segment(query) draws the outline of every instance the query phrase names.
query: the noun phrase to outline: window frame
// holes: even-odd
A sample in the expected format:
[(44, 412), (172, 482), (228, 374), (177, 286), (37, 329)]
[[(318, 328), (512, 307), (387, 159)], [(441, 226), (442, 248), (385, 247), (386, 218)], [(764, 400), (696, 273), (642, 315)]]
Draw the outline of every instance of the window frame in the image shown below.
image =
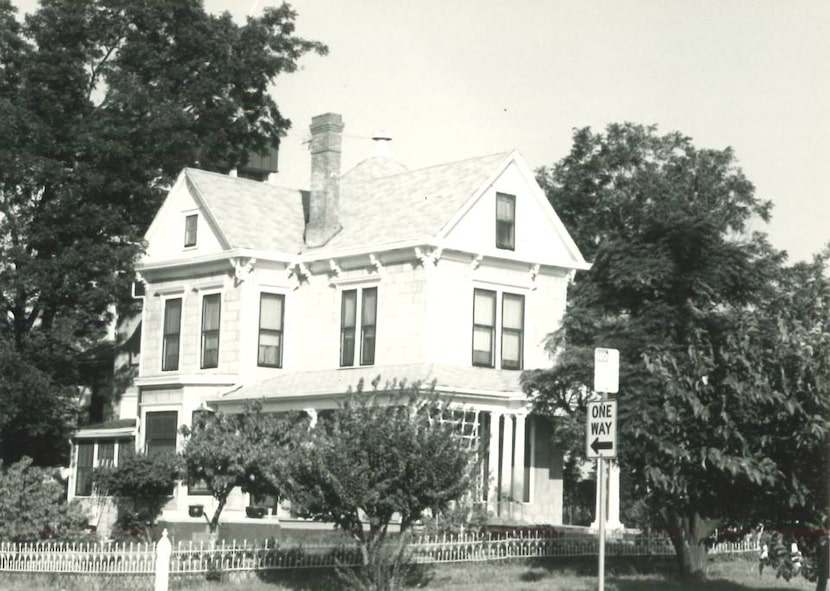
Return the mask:
[[(501, 330), (500, 339), (500, 365), (501, 369), (514, 370), (523, 370), (524, 353), (525, 311), (525, 295), (513, 293), (503, 291), (501, 301), (501, 319), (500, 326)], [(505, 327), (505, 302), (508, 298), (514, 299), (520, 303), (521, 309), (521, 319), (519, 328)], [(515, 365), (505, 365), (505, 334), (518, 335), (518, 359)]]
[[(181, 351), (182, 319), (183, 321), (184, 299), (182, 296), (164, 298), (164, 307), (162, 321), (162, 334), (161, 371), (178, 371), (180, 365)], [(179, 309), (178, 312), (179, 317), (177, 326), (175, 332), (168, 332), (168, 306), (174, 302), (178, 302)], [(175, 363), (170, 366), (167, 365), (168, 360), (169, 340), (175, 336), (176, 342)]]
[[(495, 202), (496, 206), (495, 219), (495, 244), (497, 249), (514, 251), (516, 239), (516, 196), (512, 194), (497, 192)], [(500, 208), (499, 206), (501, 202), (506, 202), (510, 204), (510, 212), (511, 214), (509, 219), (502, 219), (500, 216)], [(502, 232), (499, 231), (506, 229), (508, 235), (506, 239), (502, 241)]]
[[(356, 331), (358, 316), (358, 295), (359, 289), (354, 288), (341, 291), (340, 333), (340, 350), (339, 363), (340, 367), (353, 367), (356, 347)], [(347, 322), (347, 296), (353, 297), (353, 309), (351, 322)], [(347, 341), (351, 343), (348, 357), (346, 346)]]
[[(472, 364), (476, 367), (483, 367), (494, 368), (496, 356), (496, 329), (498, 325), (497, 308), (497, 291), (480, 288), (474, 288), (473, 298), (472, 337)], [(476, 318), (476, 305), (479, 293), (492, 299), (492, 325), (488, 325), (477, 323)], [(490, 342), (489, 361), (485, 362), (477, 360), (476, 355), (476, 337), (477, 329), (489, 329), (490, 337)]]
[[(198, 234), (198, 214), (194, 213), (195, 214), (186, 214), (185, 217), (184, 248), (191, 248), (197, 246)], [(190, 226), (192, 221), (192, 227)]]
[[(360, 338), (360, 365), (365, 366), (374, 365), (376, 347), (378, 295), (378, 290), (376, 286), (366, 287), (360, 289), (360, 300), (361, 304), (359, 313), (361, 329)], [(371, 323), (367, 323), (367, 292), (374, 295), (373, 307), (371, 315), (372, 319)]]
[[(260, 292), (258, 324), (257, 363), (257, 367), (281, 368), (283, 359), (284, 347), (285, 298), (285, 294), (270, 292)], [(274, 298), (280, 302), (280, 310), (279, 329), (263, 328), (263, 304), (266, 298)], [(263, 335), (270, 336), (278, 336), (277, 355), (275, 364), (266, 363), (262, 355), (262, 341)]]
[[(142, 424), (143, 428), (143, 448), (144, 454), (149, 455), (157, 453), (163, 453), (166, 447), (170, 447), (170, 451), (175, 453), (178, 448), (178, 431), (179, 427), (178, 418), (178, 410), (169, 409), (165, 410), (160, 409), (158, 410), (145, 410)], [(150, 438), (150, 426), (153, 419), (161, 418), (160, 415), (164, 415), (168, 417), (173, 416), (175, 428), (172, 433), (173, 437), (156, 438)], [(161, 451), (155, 451), (151, 452), (150, 444), (160, 442), (164, 445), (158, 449)], [(170, 441), (173, 445), (168, 445)]]
[[(340, 348), (339, 363), (341, 368), (360, 366), (371, 366), (376, 364), (378, 315), (380, 291), (377, 284), (371, 284), (340, 289)], [(352, 299), (353, 313), (353, 318), (347, 322), (347, 301)], [(371, 314), (367, 313), (371, 304)]]
[[(219, 367), (221, 322), (222, 295), (220, 291), (213, 293), (207, 293), (202, 296), (202, 307), (200, 331), (200, 369), (214, 369)], [(206, 319), (208, 298), (216, 298), (218, 309), (216, 321), (216, 328), (206, 329)], [(215, 348), (215, 360), (210, 366), (206, 360), (206, 355), (208, 338), (215, 336), (216, 343)]]

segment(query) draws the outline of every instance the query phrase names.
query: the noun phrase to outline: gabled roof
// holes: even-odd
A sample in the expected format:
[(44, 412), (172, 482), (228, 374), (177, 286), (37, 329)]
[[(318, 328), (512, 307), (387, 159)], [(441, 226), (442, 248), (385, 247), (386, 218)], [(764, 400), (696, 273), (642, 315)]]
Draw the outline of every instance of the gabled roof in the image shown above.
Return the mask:
[[(340, 200), (340, 222), (343, 229), (322, 248), (326, 250), (345, 250), (364, 249), (368, 252), (399, 243), (433, 239), (454, 215), (507, 160), (511, 153), (505, 152), (411, 171), (394, 162), (379, 163), (376, 158), (368, 159), (341, 177)], [(303, 234), (304, 230), (303, 191), (279, 187), (270, 184), (189, 168), (184, 171), (194, 198), (200, 202), (230, 248), (246, 248), (255, 250), (297, 253), (314, 250), (304, 245)]]
[(257, 383), (240, 387), (212, 401), (218, 403), (258, 399), (274, 400), (321, 395), (339, 395), (356, 388), (359, 382), (363, 381), (365, 391), (371, 390), (373, 381), (377, 379), (380, 390), (393, 381), (410, 383), (419, 382), (425, 387), (429, 387), (434, 381), (436, 390), (440, 392), (457, 392), (476, 393), (493, 396), (521, 396), (520, 372), (478, 367), (464, 367), (426, 363), (417, 363), (386, 366), (372, 366), (341, 369), (288, 372)]
[(231, 248), (245, 248), (283, 252), (298, 252), (303, 243), (304, 219), (301, 191), (283, 188), (269, 184), (191, 168), (187, 168), (184, 172), (197, 193), (194, 197), (201, 200)]
[(434, 238), (452, 217), (482, 186), (506, 160), (511, 153), (505, 152), (396, 174), (380, 178), (362, 179), (351, 182), (348, 174), (342, 179), (340, 203), (340, 215), (343, 228), (324, 248), (329, 249), (349, 249), (360, 246), (383, 246), (415, 240)]

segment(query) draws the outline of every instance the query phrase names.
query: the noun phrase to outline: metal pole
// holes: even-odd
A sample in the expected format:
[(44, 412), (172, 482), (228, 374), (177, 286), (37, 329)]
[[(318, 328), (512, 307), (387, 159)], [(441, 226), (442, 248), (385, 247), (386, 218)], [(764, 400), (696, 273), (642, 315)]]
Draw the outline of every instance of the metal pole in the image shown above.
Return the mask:
[(598, 591), (604, 591), (605, 552), (606, 493), (605, 488), (606, 487), (605, 468), (603, 458), (599, 456), (597, 463), (599, 494), (599, 510), (598, 514), (599, 528), (598, 568)]

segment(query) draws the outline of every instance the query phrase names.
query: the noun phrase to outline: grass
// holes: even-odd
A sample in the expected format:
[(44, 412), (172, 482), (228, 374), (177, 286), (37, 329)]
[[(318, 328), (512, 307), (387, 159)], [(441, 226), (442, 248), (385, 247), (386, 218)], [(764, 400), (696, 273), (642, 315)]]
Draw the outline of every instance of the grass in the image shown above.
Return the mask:
[[(565, 562), (546, 560), (448, 564), (429, 569), (422, 589), (441, 591), (560, 591), (593, 591), (597, 588), (596, 559), (587, 558)], [(746, 591), (755, 590), (780, 591), (812, 591), (815, 585), (800, 577), (789, 582), (775, 578), (774, 572), (767, 570), (760, 576), (753, 558), (710, 561), (707, 581), (679, 581), (672, 574), (673, 562), (652, 563), (609, 562), (604, 586), (607, 591)], [(170, 586), (185, 591), (335, 591), (341, 588), (330, 569), (314, 571), (275, 572), (269, 581), (252, 577), (236, 582), (213, 583), (201, 582), (185, 586)], [(90, 586), (88, 577), (84, 582), (39, 575), (21, 576), (0, 577), (0, 590), (9, 591), (119, 591), (123, 588), (149, 588), (145, 586), (112, 585), (100, 580)]]

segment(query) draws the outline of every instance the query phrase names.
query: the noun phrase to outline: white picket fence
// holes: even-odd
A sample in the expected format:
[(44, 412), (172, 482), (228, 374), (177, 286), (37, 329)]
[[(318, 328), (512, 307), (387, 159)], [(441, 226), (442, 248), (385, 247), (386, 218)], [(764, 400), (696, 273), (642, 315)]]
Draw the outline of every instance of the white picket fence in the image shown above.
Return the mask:
[[(361, 555), (356, 545), (346, 540), (342, 543), (283, 544), (275, 540), (219, 542), (213, 549), (206, 543), (178, 542), (175, 546), (169, 543), (166, 531), (157, 544), (116, 543), (62, 544), (37, 543), (29, 544), (0, 543), (0, 573), (59, 573), (77, 575), (120, 575), (146, 578), (147, 586), (155, 578), (157, 589), (167, 589), (168, 578), (202, 575), (212, 572), (265, 571), (283, 569), (325, 568), (361, 564)], [(524, 558), (592, 556), (598, 554), (598, 539), (587, 535), (577, 536), (535, 530), (479, 534), (481, 533), (415, 535), (408, 548), (416, 562), (427, 564), (458, 562), (489, 561)], [(627, 537), (607, 539), (606, 556), (670, 556), (675, 552), (668, 538), (652, 536)], [(709, 550), (714, 554), (755, 552), (759, 550), (757, 538), (716, 545)]]

